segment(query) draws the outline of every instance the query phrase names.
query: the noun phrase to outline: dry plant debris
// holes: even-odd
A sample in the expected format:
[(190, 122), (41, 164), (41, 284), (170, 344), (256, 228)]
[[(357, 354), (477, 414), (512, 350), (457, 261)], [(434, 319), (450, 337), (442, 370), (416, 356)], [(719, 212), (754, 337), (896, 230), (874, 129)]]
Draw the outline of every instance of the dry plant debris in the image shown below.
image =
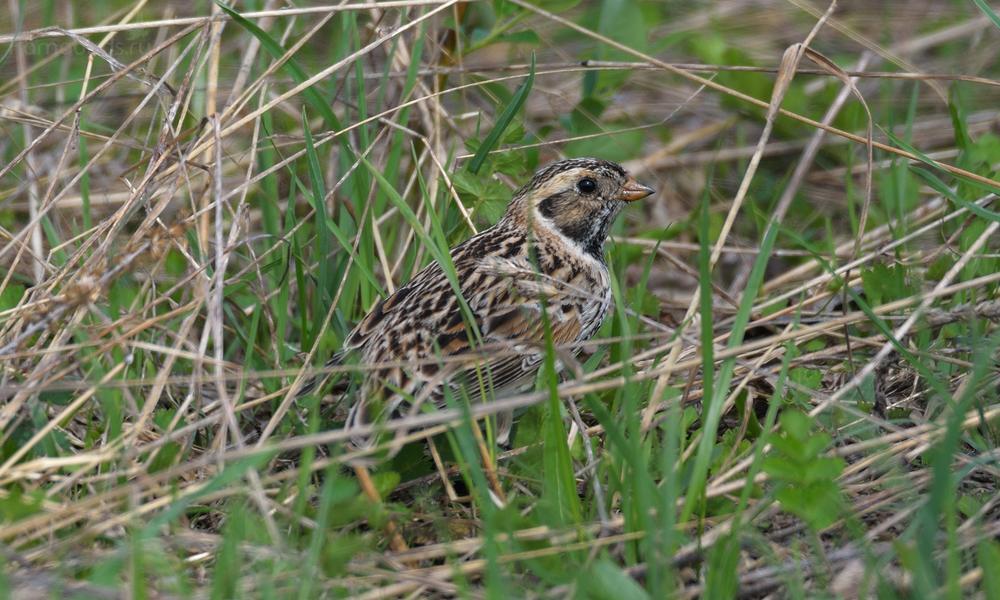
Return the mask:
[[(11, 597), (432, 597), (504, 595), (559, 597), (998, 597), (1000, 549), (1000, 205), (997, 196), (1000, 19), (987, 2), (747, 0), (684, 2), (592, 0), (401, 0), (296, 6), (276, 2), (184, 3), (115, 0), (99, 4), (10, 1), (0, 21), (0, 404), (0, 589)], [(341, 429), (346, 407), (331, 390), (348, 390), (356, 366), (319, 367), (365, 311), (444, 249), (495, 221), (514, 186), (547, 160), (585, 154), (619, 161), (662, 192), (620, 219), (609, 254), (617, 305), (613, 317), (578, 357), (553, 347), (565, 371), (528, 393), (389, 421), (411, 444), (359, 480), (347, 466), (385, 449), (351, 450)], [(497, 448), (474, 422), (508, 409), (521, 415), (510, 447)], [(336, 383), (299, 393), (315, 377)]]

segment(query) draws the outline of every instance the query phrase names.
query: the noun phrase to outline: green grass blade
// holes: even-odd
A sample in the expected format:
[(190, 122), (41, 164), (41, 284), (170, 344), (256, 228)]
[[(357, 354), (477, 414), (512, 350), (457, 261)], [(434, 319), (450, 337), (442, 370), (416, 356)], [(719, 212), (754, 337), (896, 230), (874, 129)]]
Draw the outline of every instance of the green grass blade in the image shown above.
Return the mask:
[(497, 121), (476, 152), (469, 164), (468, 170), (475, 175), (479, 171), (489, 154), (498, 144), (504, 132), (520, 110), (527, 98), (533, 85), (535, 73), (535, 56), (532, 52), (528, 76), (517, 89), (511, 101), (499, 116)]
[[(305, 139), (305, 145), (310, 183), (310, 197), (314, 208), (315, 228), (315, 249), (318, 266), (318, 293), (316, 298), (325, 300), (329, 298), (331, 282), (330, 268), (329, 264), (330, 248), (329, 238), (324, 233), (330, 221), (326, 211), (325, 199), (325, 186), (318, 156), (315, 149), (305, 109), (303, 109), (301, 117)], [(317, 306), (317, 314), (313, 318), (320, 318), (323, 312)]]
[[(280, 59), (286, 52), (285, 48), (265, 31), (251, 21), (247, 19), (218, 0), (215, 3), (240, 26), (249, 32), (260, 41), (262, 47), (276, 60)], [(342, 129), (339, 120), (333, 112), (329, 104), (314, 87), (309, 87), (302, 91), (304, 99), (326, 121), (328, 126), (336, 130)], [(306, 73), (292, 56), (281, 67), (297, 84), (301, 84), (309, 79)]]
[[(705, 323), (706, 314), (711, 319), (711, 291), (707, 258), (699, 254), (699, 272), (701, 287), (702, 338), (704, 379), (704, 397), (711, 399), (704, 422), (704, 427), (695, 459), (691, 490), (699, 494), (707, 476), (707, 471), (724, 402), (728, 394), (736, 361), (735, 357), (722, 362), (717, 381), (712, 382), (708, 374), (712, 366), (711, 360), (713, 332), (710, 321)], [(742, 344), (747, 324), (750, 319), (752, 308), (762, 286), (768, 261), (773, 249), (779, 228), (776, 223), (766, 230), (740, 302), (731, 330), (727, 346), (732, 349)], [(693, 498), (689, 496), (681, 516), (684, 521), (694, 509)], [(704, 213), (700, 220), (703, 234), (707, 236), (708, 219), (707, 208), (703, 208)], [(707, 239), (702, 246), (702, 254), (708, 244)], [(710, 295), (706, 306), (705, 294)]]
[(703, 494), (711, 450), (715, 440), (715, 428), (712, 424), (712, 414), (721, 412), (721, 407), (715, 408), (716, 399), (713, 392), (714, 380), (714, 360), (713, 295), (710, 257), (711, 251), (709, 237), (710, 209), (710, 196), (706, 185), (699, 214), (699, 232), (700, 248), (698, 257), (699, 279), (699, 308), (701, 323), (701, 341), (703, 397), (711, 402), (702, 421), (701, 442), (695, 458), (694, 466), (680, 519), (683, 523), (690, 517)]
[[(937, 162), (913, 146), (893, 134), (889, 131), (884, 131), (893, 144), (915, 155), (923, 163), (936, 170), (942, 170)], [(955, 178), (964, 182), (970, 186), (991, 193), (1000, 194), (1000, 181), (991, 186), (977, 180), (973, 180), (960, 174), (951, 173)]]
[(932, 188), (946, 198), (976, 215), (991, 221), (1000, 222), (1000, 213), (985, 208), (979, 205), (963, 199), (951, 189), (939, 178), (928, 170), (911, 165), (910, 169), (923, 179)]
[(259, 468), (273, 457), (274, 452), (262, 452), (227, 465), (213, 478), (194, 492), (186, 495), (176, 500), (163, 511), (149, 521), (139, 532), (139, 536), (145, 540), (154, 537), (160, 529), (180, 517), (196, 500), (214, 492), (225, 489), (233, 485), (245, 476), (248, 471)]
[(1000, 28), (1000, 17), (985, 0), (972, 0), (980, 9), (993, 23), (996, 27)]
[[(450, 255), (447, 243), (442, 238), (440, 229), (436, 229), (435, 235), (428, 234), (411, 208), (379, 170), (364, 156), (359, 156), (359, 160), (369, 171), (389, 198), (391, 202), (399, 211), (432, 256), (441, 266), (444, 273), (457, 297), (467, 325), (474, 326), (475, 320), (466, 300), (463, 296), (459, 279)], [(477, 339), (481, 339), (480, 333), (475, 329), (473, 333)]]
[(558, 387), (559, 382), (550, 320), (545, 309), (541, 314), (543, 324), (546, 350), (544, 360), (543, 375), (548, 391), (548, 401), (543, 424), (545, 451), (543, 457), (543, 497), (554, 511), (557, 521), (563, 525), (582, 522), (582, 511), (577, 493), (572, 461), (567, 443), (567, 434), (563, 421), (560, 397)]
[[(877, 315), (869, 304), (853, 289), (846, 287), (846, 292), (851, 299), (865, 315), (873, 326), (888, 340), (903, 359), (910, 363), (935, 391), (944, 398), (950, 396), (947, 385), (921, 360), (904, 344), (896, 337), (886, 321)], [(796, 243), (809, 252), (825, 272), (831, 276), (834, 285), (843, 287), (847, 286), (847, 282), (836, 273), (835, 269), (817, 248), (793, 231), (782, 229), (782, 233), (792, 238)]]

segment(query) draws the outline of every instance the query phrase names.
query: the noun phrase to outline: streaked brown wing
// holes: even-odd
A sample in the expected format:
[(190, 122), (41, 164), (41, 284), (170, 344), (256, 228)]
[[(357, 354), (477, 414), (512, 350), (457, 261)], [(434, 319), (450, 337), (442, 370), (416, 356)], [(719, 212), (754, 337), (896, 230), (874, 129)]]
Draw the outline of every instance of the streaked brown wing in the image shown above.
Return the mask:
[[(537, 302), (529, 301), (518, 306), (508, 307), (494, 314), (480, 318), (485, 347), (482, 352), (470, 351), (466, 336), (461, 337), (466, 343), (459, 353), (470, 352), (477, 357), (468, 367), (460, 369), (450, 378), (453, 383), (464, 385), (471, 401), (477, 402), (482, 400), (484, 391), (491, 390), (496, 393), (527, 382), (533, 377), (542, 361), (545, 344), (545, 334), (544, 323)], [(549, 297), (547, 306), (554, 345), (561, 346), (576, 341), (581, 331), (581, 325), (575, 304)], [(449, 349), (458, 349), (453, 342)]]
[[(456, 261), (456, 268), (463, 280), (463, 292), (483, 341), (479, 345), (440, 267), (432, 265), (395, 293), (376, 305), (349, 336), (349, 345), (363, 353), (368, 363), (408, 361), (415, 365), (407, 369), (378, 369), (371, 373), (365, 390), (356, 400), (348, 426), (367, 422), (369, 418), (388, 417), (409, 403), (394, 393), (385, 398), (378, 416), (369, 414), (367, 396), (384, 394), (388, 389), (401, 389), (411, 398), (423, 398), (440, 406), (444, 399), (443, 383), (454, 390), (461, 386), (471, 402), (480, 402), (487, 396), (530, 382), (542, 361), (545, 343), (544, 323), (540, 311), (541, 304), (546, 305), (554, 343), (558, 346), (576, 341), (582, 332), (579, 309), (580, 294), (552, 280), (540, 283), (527, 260), (504, 260), (501, 270), (491, 263)], [(457, 365), (450, 361), (443, 366), (434, 359), (459, 357), (468, 354), (470, 361)], [(403, 348), (393, 341), (407, 336), (415, 342)]]

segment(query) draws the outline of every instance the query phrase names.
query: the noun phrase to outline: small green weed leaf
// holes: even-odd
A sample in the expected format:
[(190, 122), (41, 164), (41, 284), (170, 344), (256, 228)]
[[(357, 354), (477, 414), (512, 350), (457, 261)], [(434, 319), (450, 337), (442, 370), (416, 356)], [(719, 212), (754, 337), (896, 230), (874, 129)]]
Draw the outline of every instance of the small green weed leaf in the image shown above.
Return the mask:
[(23, 296), (25, 289), (24, 285), (14, 284), (10, 284), (0, 292), (0, 310), (8, 310), (17, 306)]
[(26, 495), (19, 485), (12, 485), (7, 488), (7, 495), (0, 497), (0, 523), (12, 523), (40, 512), (44, 498), (44, 490), (36, 490)]
[(776, 493), (776, 498), (784, 509), (803, 519), (814, 530), (821, 530), (831, 525), (838, 519), (842, 505), (839, 487), (831, 481), (821, 481), (809, 485), (784, 487)]
[(909, 271), (905, 265), (897, 264), (888, 265), (881, 263), (876, 263), (869, 268), (862, 269), (861, 275), (863, 289), (870, 300), (870, 304), (874, 306), (909, 297), (917, 292), (916, 285), (912, 282)]
[(975, 165), (992, 165), (1000, 162), (1000, 137), (992, 132), (986, 132), (975, 139), (968, 151), (971, 163)]
[(811, 427), (811, 422), (807, 416), (799, 412), (790, 411), (783, 414), (781, 418), (781, 426), (787, 435), (788, 439), (798, 442), (808, 438)]
[(983, 501), (970, 494), (962, 494), (958, 496), (956, 503), (956, 508), (962, 513), (965, 518), (970, 518), (978, 512), (983, 507)]
[[(768, 457), (763, 460), (764, 470), (772, 477), (777, 479), (797, 481), (805, 479), (805, 471), (798, 464), (786, 462), (777, 457)], [(775, 450), (783, 451), (786, 455), (788, 448), (779, 448), (777, 444), (772, 444)]]
[(452, 181), (459, 196), (468, 208), (474, 209), (474, 214), (484, 222), (493, 223), (502, 215), (510, 198), (511, 192), (500, 182), (495, 179), (478, 177), (466, 171), (457, 171), (452, 176)]
[(373, 482), (380, 496), (384, 498), (389, 494), (399, 485), (400, 479), (399, 473), (392, 471), (382, 471), (372, 475)]
[(788, 410), (782, 414), (780, 420), (781, 430), (780, 435), (771, 437), (772, 453), (762, 461), (762, 468), (775, 484), (775, 497), (783, 509), (801, 518), (814, 530), (821, 530), (836, 521), (840, 516), (843, 506), (843, 499), (836, 480), (842, 472), (845, 464), (839, 457), (828, 457), (823, 454), (824, 449), (829, 446), (831, 440), (829, 435), (812, 433), (813, 423), (808, 416), (798, 411)]
[[(789, 375), (789, 380), (801, 386), (810, 389), (818, 389), (822, 381), (823, 375), (822, 370), (805, 367), (795, 367), (790, 370)], [(792, 400), (797, 403), (803, 404), (807, 403), (809, 399), (807, 394), (800, 390), (793, 388), (789, 390)]]
[(997, 565), (1000, 565), (1000, 544), (995, 541), (985, 540), (979, 544), (977, 550), (978, 562), (983, 572), (983, 589), (985, 598), (1000, 598), (1000, 569), (997, 569)]
[(147, 468), (147, 472), (151, 474), (164, 470), (174, 464), (174, 461), (181, 455), (183, 448), (181, 445), (175, 442), (169, 442), (160, 448), (154, 459)]

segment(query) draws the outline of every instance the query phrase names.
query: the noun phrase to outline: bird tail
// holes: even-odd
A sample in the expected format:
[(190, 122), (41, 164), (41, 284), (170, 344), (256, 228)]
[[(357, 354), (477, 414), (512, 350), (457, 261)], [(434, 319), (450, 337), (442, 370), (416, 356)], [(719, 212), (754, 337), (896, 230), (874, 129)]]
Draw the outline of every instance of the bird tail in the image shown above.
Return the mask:
[[(301, 398), (322, 387), (330, 377), (331, 373), (321, 373), (312, 377), (306, 382), (302, 386), (296, 394), (296, 398)], [(343, 350), (336, 353), (325, 363), (324, 368), (329, 368), (339, 366), (344, 363), (345, 353)], [(331, 391), (334, 395), (343, 395), (347, 391), (349, 383), (348, 378), (340, 378), (334, 387)]]

